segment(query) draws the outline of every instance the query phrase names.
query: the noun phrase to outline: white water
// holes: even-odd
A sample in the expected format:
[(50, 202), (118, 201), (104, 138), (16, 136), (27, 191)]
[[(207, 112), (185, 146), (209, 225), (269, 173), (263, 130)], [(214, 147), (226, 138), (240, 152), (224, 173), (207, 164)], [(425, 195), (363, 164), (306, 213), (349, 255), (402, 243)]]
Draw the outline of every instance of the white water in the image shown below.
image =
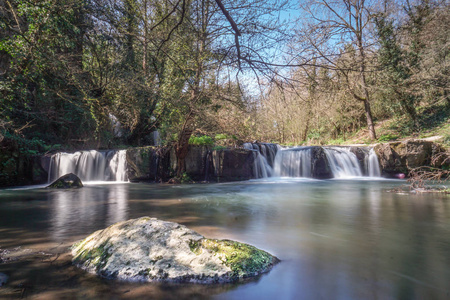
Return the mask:
[[(282, 148), (274, 144), (262, 144), (245, 143), (243, 147), (254, 152), (255, 161), (254, 170), (254, 178), (281, 177), (312, 178), (313, 148), (309, 147)], [(365, 153), (364, 166), (361, 165), (356, 156), (348, 147), (322, 147), (334, 178), (348, 178), (363, 177), (363, 172), (366, 176), (373, 177), (381, 177), (380, 169), (378, 159), (373, 149)]]
[(311, 166), (312, 161), (311, 154), (311, 147), (299, 147), (297, 148), (283, 149), (278, 151), (274, 163), (274, 175), (278, 177), (305, 177), (309, 178), (312, 177)]
[(126, 150), (115, 151), (117, 150), (101, 151), (92, 150), (88, 151), (80, 151), (73, 153), (66, 153), (62, 152), (56, 154), (51, 157), (48, 181), (51, 182), (55, 180), (61, 176), (69, 173), (73, 173), (79, 177), (83, 181), (126, 181), (128, 180), (126, 172)]
[(365, 162), (367, 167), (367, 173), (369, 177), (381, 177), (381, 174), (379, 162), (378, 158), (373, 148), (372, 148), (369, 153), (369, 155), (365, 158)]
[(243, 146), (246, 149), (254, 151), (253, 152), (255, 164), (254, 162), (254, 178), (265, 178), (273, 176), (273, 169), (274, 161), (276, 156), (277, 150), (279, 146), (274, 144), (260, 144), (244, 143)]
[(334, 178), (362, 177), (362, 172), (357, 158), (355, 154), (351, 152), (349, 148), (337, 147), (322, 147), (327, 157), (331, 171), (332, 171)]

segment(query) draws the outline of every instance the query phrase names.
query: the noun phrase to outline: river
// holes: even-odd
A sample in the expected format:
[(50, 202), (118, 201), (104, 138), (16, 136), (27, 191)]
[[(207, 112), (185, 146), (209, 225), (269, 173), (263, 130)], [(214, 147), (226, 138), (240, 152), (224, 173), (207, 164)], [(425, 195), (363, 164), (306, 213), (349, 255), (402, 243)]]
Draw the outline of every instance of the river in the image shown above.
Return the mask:
[[(145, 298), (160, 299), (450, 299), (450, 196), (443, 194), (396, 194), (388, 191), (406, 182), (391, 180), (340, 180), (284, 179), (270, 178), (249, 181), (218, 184), (172, 185), (161, 184), (103, 183), (87, 184), (84, 188), (75, 190), (52, 190), (32, 188), (0, 190), (0, 249), (7, 258), (7, 250), (16, 254), (17, 258), (0, 263), (0, 271), (10, 276), (8, 284), (0, 289), (0, 297), (44, 299), (53, 298), (127, 299)], [(255, 279), (237, 283), (217, 285), (130, 283), (102, 280), (70, 265), (69, 245), (93, 232), (117, 222), (142, 216), (148, 216), (183, 224), (209, 238), (232, 239), (250, 244), (276, 255), (282, 261), (271, 272)]]

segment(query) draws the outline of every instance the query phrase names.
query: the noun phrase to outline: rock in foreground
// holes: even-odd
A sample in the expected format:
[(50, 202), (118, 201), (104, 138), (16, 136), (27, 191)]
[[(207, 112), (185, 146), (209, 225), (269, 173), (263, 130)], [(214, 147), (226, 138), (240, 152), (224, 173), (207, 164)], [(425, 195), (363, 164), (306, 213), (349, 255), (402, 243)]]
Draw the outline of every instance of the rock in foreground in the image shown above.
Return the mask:
[(83, 185), (80, 178), (76, 175), (72, 173), (71, 173), (64, 175), (59, 178), (49, 185), (47, 188), (67, 189), (74, 188), (79, 188), (83, 187)]
[(266, 252), (249, 245), (228, 240), (222, 240), (208, 239), (182, 225), (176, 223), (162, 221), (154, 218), (144, 217), (121, 222), (113, 225), (105, 229), (95, 232), (82, 241), (73, 246), (72, 252), (74, 264), (90, 272), (106, 278), (112, 278), (129, 281), (154, 281), (207, 283), (220, 282), (231, 282), (239, 279), (258, 275), (268, 271), (280, 260)]

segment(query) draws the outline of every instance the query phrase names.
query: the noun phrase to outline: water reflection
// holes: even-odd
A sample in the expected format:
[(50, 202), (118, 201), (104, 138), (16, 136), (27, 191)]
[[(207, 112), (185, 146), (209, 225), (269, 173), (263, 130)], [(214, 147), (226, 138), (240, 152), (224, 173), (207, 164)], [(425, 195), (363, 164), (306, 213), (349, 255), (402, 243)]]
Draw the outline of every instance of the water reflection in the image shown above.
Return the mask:
[(75, 234), (84, 234), (90, 230), (105, 227), (120, 221), (126, 220), (128, 215), (128, 187), (124, 184), (117, 184), (113, 185), (108, 185), (108, 189), (90, 186), (77, 190), (63, 190), (53, 191), (48, 194), (49, 207), (51, 208), (50, 225), (49, 230), (54, 241), (61, 242), (66, 240)]

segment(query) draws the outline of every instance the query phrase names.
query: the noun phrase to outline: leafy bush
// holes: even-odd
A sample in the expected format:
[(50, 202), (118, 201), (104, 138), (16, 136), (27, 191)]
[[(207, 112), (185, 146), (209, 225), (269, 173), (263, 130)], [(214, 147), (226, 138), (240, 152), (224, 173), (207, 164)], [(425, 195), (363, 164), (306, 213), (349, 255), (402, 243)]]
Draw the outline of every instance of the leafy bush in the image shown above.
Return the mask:
[(202, 146), (209, 145), (213, 145), (214, 143), (213, 139), (209, 136), (205, 135), (203, 136), (191, 136), (189, 140), (189, 144), (194, 145)]
[(218, 134), (215, 136), (215, 140), (222, 140), (230, 138), (225, 134)]
[(181, 180), (180, 178), (181, 183), (188, 183), (192, 182), (192, 180), (190, 176), (185, 172), (182, 175)]

